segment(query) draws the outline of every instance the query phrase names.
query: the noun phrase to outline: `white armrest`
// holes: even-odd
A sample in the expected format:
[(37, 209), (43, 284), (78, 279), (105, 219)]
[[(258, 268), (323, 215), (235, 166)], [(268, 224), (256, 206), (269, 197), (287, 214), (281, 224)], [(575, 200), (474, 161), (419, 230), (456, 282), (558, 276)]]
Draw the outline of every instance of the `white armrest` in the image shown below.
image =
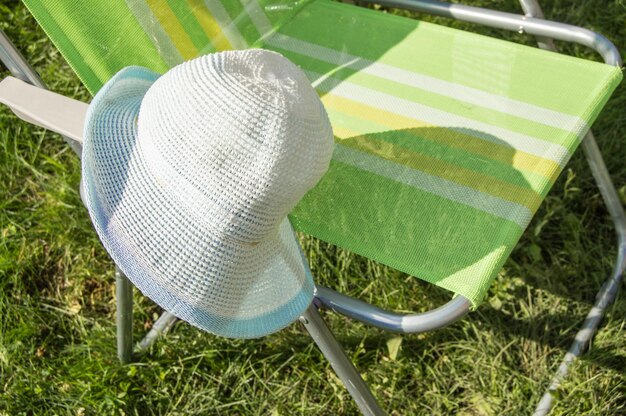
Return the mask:
[(89, 106), (85, 103), (32, 85), (13, 77), (7, 77), (0, 82), (0, 102), (8, 106), (20, 118), (28, 122), (58, 133), (81, 143), (86, 113)]

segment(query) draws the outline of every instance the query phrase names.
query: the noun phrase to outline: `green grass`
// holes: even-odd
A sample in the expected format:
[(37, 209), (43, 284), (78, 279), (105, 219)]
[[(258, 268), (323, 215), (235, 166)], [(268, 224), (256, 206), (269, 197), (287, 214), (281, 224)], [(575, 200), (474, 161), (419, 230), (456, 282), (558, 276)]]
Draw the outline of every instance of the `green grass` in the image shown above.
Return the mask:
[[(232, 341), (215, 337), (180, 323), (145, 356), (132, 365), (121, 366), (115, 358), (115, 291), (112, 265), (96, 237), (78, 195), (79, 162), (58, 136), (20, 122), (5, 107), (0, 110), (0, 415), (60, 414), (77, 415), (355, 415), (358, 411), (335, 375), (299, 324), (257, 341)], [(607, 214), (581, 153), (577, 154), (553, 189), (493, 287), (485, 303), (466, 319), (442, 331), (401, 337), (401, 349), (395, 357), (387, 346), (396, 336), (355, 323), (331, 313), (323, 314), (383, 405), (393, 415), (461, 414), (465, 415), (530, 414), (577, 330), (610, 268), (614, 253), (614, 237)], [(571, 374), (561, 388), (554, 415), (626, 415), (626, 301), (622, 295), (610, 309), (590, 352), (572, 366)], [(415, 279), (322, 243), (306, 239), (305, 248), (319, 282), (390, 309), (423, 311), (443, 303), (449, 296)], [(53, 91), (88, 101), (88, 94), (21, 4), (4, 0), (0, 1), (0, 26), (27, 56)], [(544, 12), (550, 17), (601, 31), (626, 51), (626, 4), (621, 0), (610, 2), (547, 1)], [(626, 84), (621, 85), (594, 127), (609, 168), (623, 198), (626, 192), (625, 142), (626, 122)], [(139, 338), (161, 312), (153, 303), (135, 293), (134, 335)], [(475, 1), (516, 12), (516, 2)], [(568, 52), (587, 57), (595, 55), (581, 47), (565, 47)], [(515, 34), (510, 37), (529, 43), (533, 41)]]

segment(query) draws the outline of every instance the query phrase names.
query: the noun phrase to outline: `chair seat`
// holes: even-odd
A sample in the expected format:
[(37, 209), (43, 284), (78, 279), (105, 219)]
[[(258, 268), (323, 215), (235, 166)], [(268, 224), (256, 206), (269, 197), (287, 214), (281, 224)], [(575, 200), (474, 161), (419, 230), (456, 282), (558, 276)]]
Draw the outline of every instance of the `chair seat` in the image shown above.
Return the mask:
[(24, 0), (27, 5), (92, 93), (125, 65), (141, 65), (159, 71), (202, 53), (231, 48), (262, 47), (280, 52), (302, 67), (322, 98), (334, 128), (336, 145), (331, 167), (318, 186), (308, 193), (290, 216), (295, 227), (304, 232), (413, 275), (461, 295), (478, 305), (543, 199), (622, 76), (621, 69), (393, 15), (326, 0), (307, 2), (237, 0), (172, 2), (157, 0), (112, 0), (98, 7), (78, 8), (60, 1)]
[(263, 42), (263, 46), (280, 52), (302, 67), (318, 90), (334, 128), (336, 145), (330, 170), (317, 187), (306, 196), (291, 215), (294, 226), (304, 232), (373, 259), (467, 297), (477, 306), (537, 209), (621, 77), (619, 68), (548, 52), (466, 32), (334, 2), (319, 0), (304, 8), (296, 17)]

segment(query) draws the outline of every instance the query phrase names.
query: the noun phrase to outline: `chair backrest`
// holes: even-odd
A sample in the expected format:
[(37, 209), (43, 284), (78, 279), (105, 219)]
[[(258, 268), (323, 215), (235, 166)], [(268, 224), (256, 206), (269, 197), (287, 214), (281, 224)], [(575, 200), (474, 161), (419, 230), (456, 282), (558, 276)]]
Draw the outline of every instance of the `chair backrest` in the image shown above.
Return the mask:
[(480, 302), (550, 188), (622, 77), (619, 68), (328, 0), (298, 2), (287, 0), (115, 0), (78, 10), (70, 0), (24, 0), (29, 8), (93, 94), (123, 66), (140, 65), (162, 72), (173, 65), (203, 53), (231, 48), (262, 47), (279, 51), (304, 69), (326, 106), (337, 141), (331, 167), (318, 186), (308, 193), (290, 216), (295, 228), (465, 296), (475, 305)]

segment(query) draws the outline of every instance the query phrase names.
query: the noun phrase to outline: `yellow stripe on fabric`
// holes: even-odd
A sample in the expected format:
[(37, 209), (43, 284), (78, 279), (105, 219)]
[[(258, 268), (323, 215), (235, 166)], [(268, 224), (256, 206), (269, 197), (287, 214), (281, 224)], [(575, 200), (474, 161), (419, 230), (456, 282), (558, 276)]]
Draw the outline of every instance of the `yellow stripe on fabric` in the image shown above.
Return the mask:
[(199, 52), (195, 46), (187, 33), (165, 1), (155, 0), (145, 0), (153, 13), (176, 47), (176, 48), (185, 60), (191, 59), (198, 56)]
[(232, 45), (229, 43), (217, 22), (205, 6), (203, 0), (186, 0), (195, 17), (209, 39), (217, 51), (229, 50), (233, 49)]
[(337, 129), (335, 133), (339, 143), (343, 145), (396, 163), (453, 182), (526, 207), (532, 212), (536, 211), (542, 201), (542, 197), (532, 190), (502, 181), (495, 178), (436, 159), (387, 142), (371, 139), (365, 136), (355, 135), (345, 138), (340, 138), (339, 134), (349, 133), (348, 129)]
[[(517, 169), (535, 173), (544, 177), (552, 183), (556, 180), (560, 171), (560, 167), (556, 162), (538, 157), (510, 147), (484, 141), (451, 129), (446, 129), (446, 134), (437, 134), (434, 129), (430, 132), (425, 131), (421, 133), (419, 137), (435, 142), (460, 149), (509, 165)], [(342, 97), (337, 96), (327, 92), (322, 98), (323, 103), (328, 108), (354, 116), (370, 120), (393, 129), (406, 129), (418, 127), (436, 127), (436, 126), (377, 108)]]
[(335, 141), (341, 142), (341, 141), (345, 139), (349, 139), (351, 137), (358, 136), (359, 134), (351, 130), (338, 126), (333, 125), (332, 127), (333, 133), (335, 137)]

